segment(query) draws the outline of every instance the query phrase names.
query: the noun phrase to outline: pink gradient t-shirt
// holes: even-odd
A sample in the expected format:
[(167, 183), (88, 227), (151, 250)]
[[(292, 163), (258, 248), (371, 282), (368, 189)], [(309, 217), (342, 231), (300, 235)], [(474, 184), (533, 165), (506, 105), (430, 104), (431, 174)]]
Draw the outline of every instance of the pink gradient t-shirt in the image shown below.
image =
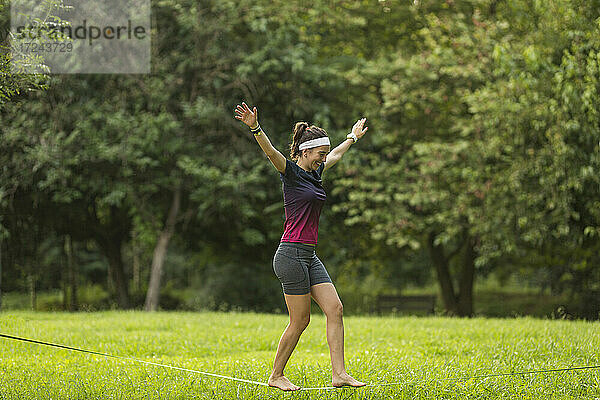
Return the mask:
[(321, 211), (326, 199), (326, 194), (322, 184), (321, 176), (325, 164), (321, 164), (317, 170), (308, 172), (304, 170), (295, 163), (286, 158), (286, 165), (285, 174), (280, 174), (284, 200), (285, 217), (284, 232), (280, 242), (293, 242), (311, 244), (317, 245), (319, 219)]

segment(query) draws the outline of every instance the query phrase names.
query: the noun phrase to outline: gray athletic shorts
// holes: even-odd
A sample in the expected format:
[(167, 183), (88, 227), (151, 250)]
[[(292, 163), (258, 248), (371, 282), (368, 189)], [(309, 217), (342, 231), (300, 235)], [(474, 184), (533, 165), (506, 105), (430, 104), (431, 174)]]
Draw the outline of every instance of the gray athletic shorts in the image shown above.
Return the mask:
[(310, 293), (310, 286), (321, 283), (332, 282), (323, 264), (316, 254), (315, 247), (301, 243), (281, 242), (273, 258), (273, 267), (275, 274), (280, 281), (282, 285), (284, 293), (290, 295), (302, 295)]

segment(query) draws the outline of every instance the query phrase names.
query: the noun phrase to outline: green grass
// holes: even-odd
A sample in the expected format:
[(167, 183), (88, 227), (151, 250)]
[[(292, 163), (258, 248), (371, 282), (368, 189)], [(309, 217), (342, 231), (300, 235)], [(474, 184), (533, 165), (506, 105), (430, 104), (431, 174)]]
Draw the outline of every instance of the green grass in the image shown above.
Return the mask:
[[(600, 364), (600, 322), (538, 320), (530, 318), (507, 319), (476, 319), (365, 317), (345, 317), (346, 368), (354, 377), (370, 383), (399, 383), (391, 386), (284, 393), (276, 389), (247, 384), (154, 366), (0, 338), (0, 399), (285, 399), (289, 398), (376, 399), (388, 398), (409, 399), (600, 399), (600, 369), (508, 377), (462, 380), (453, 379), (477, 375)], [(148, 313), (115, 311), (95, 313), (55, 313), (5, 312), (0, 314), (0, 332), (13, 335), (256, 381), (267, 381), (279, 338), (287, 323), (287, 316), (249, 313)], [(286, 374), (294, 383), (305, 387), (328, 386), (331, 381), (329, 353), (325, 337), (325, 317), (314, 314), (288, 364)]]

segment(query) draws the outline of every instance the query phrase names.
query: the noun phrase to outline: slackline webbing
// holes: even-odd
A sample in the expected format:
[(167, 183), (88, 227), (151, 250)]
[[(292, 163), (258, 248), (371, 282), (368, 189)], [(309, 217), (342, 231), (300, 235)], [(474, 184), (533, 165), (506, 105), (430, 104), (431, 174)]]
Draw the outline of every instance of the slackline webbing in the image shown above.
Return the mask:
[(178, 370), (196, 373), (219, 378), (228, 379), (241, 382), (266, 386), (270, 386), (265, 383), (236, 378), (222, 375), (184, 368), (137, 359), (136, 358), (120, 356), (72, 347), (63, 345), (50, 343), (13, 336), (0, 333), (0, 337), (38, 344), (61, 348), (107, 357), (139, 362), (151, 365), (159, 366)]
[[(267, 383), (254, 381), (232, 377), (169, 365), (142, 360), (131, 357), (127, 357), (115, 355), (58, 344), (51, 343), (9, 335), (0, 333), (0, 337), (20, 341), (43, 345), (76, 351), (113, 358), (138, 362), (151, 365), (189, 372), (246, 383), (270, 387)], [(526, 371), (507, 373), (502, 373), (472, 376), (460, 378), (446, 378), (441, 380), (448, 381), (463, 381), (496, 377), (501, 377), (523, 375), (543, 373), (563, 372), (576, 370), (595, 369), (600, 369), (600, 365), (592, 365), (590, 366), (569, 367), (565, 368)], [(411, 382), (403, 382), (381, 383), (368, 384), (361, 387), (374, 387), (398, 385), (420, 383), (413, 381)], [(297, 391), (308, 390), (326, 390), (337, 389), (339, 387), (329, 386), (325, 387), (302, 388)]]

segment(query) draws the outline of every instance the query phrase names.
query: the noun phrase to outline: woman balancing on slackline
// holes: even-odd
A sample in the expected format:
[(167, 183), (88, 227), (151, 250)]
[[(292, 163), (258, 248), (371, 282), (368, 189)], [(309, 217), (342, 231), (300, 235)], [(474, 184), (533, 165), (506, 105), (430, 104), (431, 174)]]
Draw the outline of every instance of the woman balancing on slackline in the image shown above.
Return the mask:
[(309, 324), (311, 295), (325, 313), (327, 321), (327, 339), (330, 350), (333, 377), (332, 382), (334, 387), (349, 386), (357, 387), (367, 385), (355, 379), (346, 372), (344, 360), (344, 332), (341, 300), (323, 264), (316, 255), (319, 215), (326, 198), (321, 179), (323, 171), (333, 166), (352, 145), (366, 133), (368, 128), (363, 129), (366, 119), (361, 119), (356, 122), (346, 140), (330, 153), (330, 142), (325, 129), (302, 122), (295, 123), (290, 151), (292, 162), (275, 149), (258, 123), (256, 106), (252, 110), (245, 104), (237, 105), (235, 118), (248, 125), (259, 145), (278, 171), (283, 185), (284, 206), (286, 219), (284, 233), (273, 259), (273, 270), (281, 282), (290, 318), (290, 322), (281, 336), (268, 384), (286, 391), (301, 389), (284, 377), (284, 369), (302, 333)]

